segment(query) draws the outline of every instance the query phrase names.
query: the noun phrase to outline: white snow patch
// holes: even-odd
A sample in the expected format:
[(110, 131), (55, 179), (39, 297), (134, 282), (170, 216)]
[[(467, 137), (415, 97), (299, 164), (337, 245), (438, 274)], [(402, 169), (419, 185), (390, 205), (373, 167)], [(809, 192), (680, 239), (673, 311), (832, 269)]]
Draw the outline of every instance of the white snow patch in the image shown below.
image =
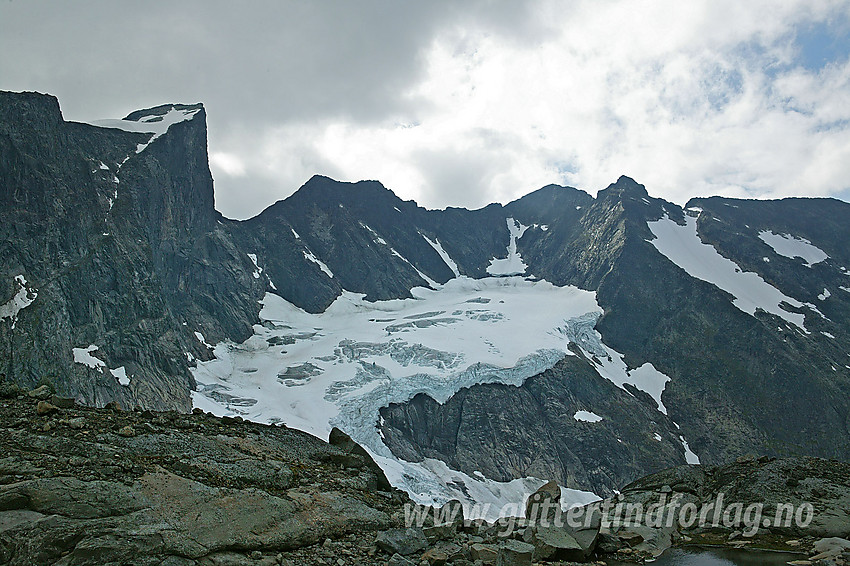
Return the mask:
[(847, 292), (850, 292), (850, 288), (841, 286), (839, 287), (842, 291), (843, 290)]
[[(488, 479), (478, 474), (469, 475), (449, 468), (445, 463), (439, 460), (426, 458), (423, 462), (415, 464), (403, 462), (407, 480), (422, 491), (410, 492), (412, 499), (423, 504), (438, 506), (446, 503), (443, 499), (435, 497), (427, 490), (429, 482), (436, 477), (441, 484), (453, 486), (463, 506), (465, 519), (484, 519), (492, 522), (503, 516), (524, 516), (527, 499), (547, 481), (532, 477), (516, 479), (509, 482), (499, 482)], [(601, 500), (595, 493), (561, 487), (561, 508), (566, 511), (575, 506), (582, 506)], [(377, 462), (385, 471), (389, 468), (388, 476), (398, 473), (395, 467), (402, 463), (396, 460), (386, 462), (378, 456)]]
[(685, 453), (686, 463), (691, 464), (700, 464), (699, 458), (690, 448), (687, 442), (683, 436), (679, 436), (680, 440), (683, 446)]
[(247, 255), (252, 262), (255, 268), (252, 274), (255, 279), (259, 279), (261, 274), (262, 274), (263, 270), (258, 264), (258, 260), (257, 255), (252, 253), (248, 253)]
[(492, 258), (486, 271), (491, 275), (498, 276), (505, 276), (520, 275), (525, 273), (527, 266), (523, 261), (517, 250), (517, 241), (525, 232), (528, 228), (512, 218), (507, 218), (506, 221), (509, 232), (510, 238), (509, 244), (507, 248), (507, 257), (502, 259)]
[(97, 351), (98, 347), (95, 345), (90, 345), (86, 348), (73, 348), (72, 350), (75, 363), (79, 363), (102, 372), (106, 366), (105, 362), (92, 355), (92, 352)]
[(659, 411), (666, 415), (667, 411), (661, 400), (661, 396), (670, 378), (656, 369), (651, 363), (646, 363), (641, 366), (630, 371), (629, 374), (632, 384), (640, 390), (646, 392), (656, 401)]
[(194, 332), (195, 337), (205, 346), (210, 349), (214, 349), (214, 347), (210, 344), (206, 342), (205, 338), (201, 332), (195, 331), (197, 332)]
[(602, 417), (592, 412), (581, 410), (574, 413), (574, 418), (576, 421), (591, 422), (598, 422), (602, 420)]
[(650, 395), (655, 401), (660, 412), (667, 415), (667, 410), (661, 399), (665, 387), (670, 378), (656, 369), (652, 364), (646, 363), (635, 369), (629, 370), (623, 359), (623, 355), (604, 344), (599, 333), (594, 327), (600, 315), (598, 312), (592, 312), (569, 320), (565, 326), (564, 332), (572, 342), (576, 343), (593, 363), (597, 373), (624, 390), (629, 391), (624, 385), (628, 384)]
[(824, 289), (823, 293), (819, 294), (818, 297), (819, 300), (823, 301), (830, 297), (832, 295), (831, 294), (828, 289), (824, 288)]
[[(346, 291), (323, 313), (309, 314), (274, 294), (266, 294), (255, 334), (242, 344), (220, 343), (214, 349), (215, 358), (192, 369), (199, 388), (193, 395), (194, 405), (219, 415), (240, 415), (255, 422), (282, 423), (326, 439), (333, 425), (343, 429), (374, 456), (394, 485), (406, 490), (421, 503), (442, 503), (454, 497), (467, 502), (466, 489), (479, 502), (516, 498), (517, 490), (532, 493), (543, 481), (518, 480), (505, 484), (472, 478), (448, 470), (439, 463), (412, 463), (397, 460), (382, 441), (376, 427), (379, 407), (408, 400), (418, 393), (425, 393), (441, 403), (462, 388), (481, 383), (523, 384), (524, 380), (549, 368), (564, 357), (569, 339), (566, 321), (591, 312), (595, 321), (601, 313), (593, 292), (515, 277), (474, 279), (459, 276), (434, 290), (418, 287), (412, 289), (413, 299), (367, 302), (362, 295)], [(463, 489), (445, 477), (444, 472), (463, 480)]]
[(165, 115), (161, 116), (162, 119), (157, 121), (150, 121), (160, 117), (156, 115), (144, 116), (137, 121), (118, 119), (109, 119), (92, 121), (90, 124), (95, 126), (107, 128), (115, 128), (127, 131), (134, 132), (149, 133), (153, 134), (146, 144), (137, 144), (136, 153), (140, 153), (151, 143), (160, 136), (166, 133), (170, 126), (174, 124), (192, 119), (199, 111), (199, 109), (187, 110), (178, 110), (171, 108)]
[(650, 242), (661, 253), (692, 276), (715, 285), (734, 296), (733, 304), (743, 312), (753, 315), (759, 309), (779, 316), (808, 333), (804, 325), (805, 318), (803, 314), (791, 313), (785, 310), (779, 305), (783, 302), (797, 308), (805, 306), (813, 307), (785, 295), (780, 291), (766, 282), (756, 273), (742, 271), (733, 261), (721, 256), (712, 245), (703, 243), (697, 233), (696, 218), (685, 216), (686, 226), (681, 226), (666, 216), (662, 219), (647, 223), (656, 238)]
[(296, 239), (300, 239), (300, 235), (294, 230), (296, 229), (291, 228), (292, 233)]
[(771, 231), (760, 231), (759, 238), (768, 245), (779, 255), (789, 258), (802, 258), (806, 263), (808, 267), (826, 260), (829, 256), (806, 239), (788, 234), (777, 234)]
[(101, 161), (99, 164), (99, 169), (102, 170), (109, 170), (109, 168), (106, 164)]
[(305, 258), (306, 259), (318, 265), (322, 272), (329, 276), (327, 277), (333, 278), (334, 274), (326, 264), (315, 256), (311, 251), (307, 250), (301, 250)]
[[(107, 197), (108, 201), (108, 210), (110, 213), (114, 205), (115, 200), (117, 200), (118, 192), (117, 187), (116, 187), (111, 197)], [(115, 182), (117, 183), (117, 177), (114, 178)]]
[(359, 222), (360, 226), (368, 231), (371, 235), (373, 239), (373, 242), (379, 244), (383, 245), (387, 245), (387, 243), (384, 239), (379, 236), (379, 234), (370, 227), (363, 222)]
[(438, 283), (429, 277), (420, 270), (408, 260), (393, 248), (390, 248), (392, 254), (402, 260), (415, 270), (417, 273), (427, 284), (433, 288), (436, 288), (440, 286)]
[(443, 248), (438, 239), (433, 240), (433, 241), (423, 234), (420, 234), (438, 254), (444, 262), (450, 269), (457, 278), (461, 276), (457, 265)]
[(120, 385), (125, 386), (130, 386), (130, 380), (128, 377), (124, 366), (121, 366), (115, 369), (110, 369), (110, 371), (114, 377), (116, 377)]
[(18, 315), (21, 310), (31, 305), (37, 297), (37, 290), (27, 287), (27, 281), (22, 274), (14, 277), (14, 281), (18, 285), (18, 289), (14, 296), (8, 301), (0, 306), (0, 320), (10, 318), (12, 322), (12, 329), (14, 329), (16, 324)]
[(654, 433), (653, 437), (655, 441), (661, 442), (662, 440), (662, 438), (660, 434), (656, 433)]
[(821, 334), (831, 339), (835, 339), (835, 336), (828, 332), (821, 332)]

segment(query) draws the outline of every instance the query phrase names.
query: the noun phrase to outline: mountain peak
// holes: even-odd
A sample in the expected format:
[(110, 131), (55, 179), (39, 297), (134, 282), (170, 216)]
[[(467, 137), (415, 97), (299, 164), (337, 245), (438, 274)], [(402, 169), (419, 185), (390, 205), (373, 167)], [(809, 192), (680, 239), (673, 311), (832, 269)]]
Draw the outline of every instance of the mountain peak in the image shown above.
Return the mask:
[(624, 175), (619, 177), (617, 181), (599, 192), (599, 196), (603, 196), (609, 194), (614, 194), (620, 196), (649, 197), (648, 193), (644, 185), (637, 182), (630, 177)]
[(327, 204), (356, 204), (360, 205), (371, 203), (377, 198), (390, 198), (394, 203), (402, 201), (392, 191), (376, 180), (363, 180), (355, 182), (339, 181), (326, 176), (317, 174), (313, 176), (292, 195), (285, 200), (299, 201), (303, 199), (313, 200)]
[(63, 121), (58, 99), (53, 95), (34, 92), (20, 92), (0, 91), (0, 124), (14, 124), (25, 129), (38, 131), (58, 127)]

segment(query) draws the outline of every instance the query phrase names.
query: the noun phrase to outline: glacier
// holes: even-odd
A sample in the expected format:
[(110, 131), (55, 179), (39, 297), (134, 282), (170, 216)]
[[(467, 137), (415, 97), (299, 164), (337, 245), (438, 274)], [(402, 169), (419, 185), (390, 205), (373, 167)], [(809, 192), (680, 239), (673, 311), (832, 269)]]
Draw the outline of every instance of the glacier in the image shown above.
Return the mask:
[[(461, 276), (433, 288), (415, 287), (410, 291), (414, 298), (369, 302), (360, 294), (345, 291), (322, 313), (310, 314), (275, 294), (267, 293), (261, 302), (260, 323), (254, 326), (254, 335), (243, 343), (221, 342), (213, 347), (214, 359), (198, 363), (192, 371), (198, 387), (193, 393), (194, 406), (221, 416), (239, 416), (252, 421), (290, 426), (327, 440), (332, 426), (342, 429), (370, 453), (393, 485), (408, 492), (415, 502), (439, 506), (452, 498), (467, 502), (468, 512), (493, 519), (545, 483), (541, 478), (522, 478), (503, 483), (453, 470), (433, 459), (417, 463), (398, 460), (384, 443), (379, 430), (379, 408), (404, 402), (423, 392), (442, 404), (462, 388), (488, 382), (520, 386), (526, 379), (549, 369), (567, 355), (576, 355), (567, 348), (573, 343), (591, 356), (598, 355), (597, 372), (621, 386), (627, 381), (651, 394), (665, 413), (660, 397), (668, 378), (657, 372), (629, 372), (620, 355), (604, 345), (594, 327), (602, 313), (594, 292), (516, 276), (475, 279)], [(565, 490), (565, 506), (594, 500), (597, 495), (579, 490)]]

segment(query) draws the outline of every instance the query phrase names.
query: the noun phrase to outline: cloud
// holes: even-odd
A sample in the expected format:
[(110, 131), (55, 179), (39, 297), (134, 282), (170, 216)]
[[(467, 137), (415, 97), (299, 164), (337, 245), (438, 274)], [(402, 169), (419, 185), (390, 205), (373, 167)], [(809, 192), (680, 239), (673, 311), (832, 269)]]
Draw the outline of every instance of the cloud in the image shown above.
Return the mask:
[(222, 2), (156, 3), (137, 6), (107, 2), (85, 4), (16, 2), (0, 5), (0, 88), (45, 90), (58, 95), (68, 119), (91, 119), (124, 115), (130, 110), (169, 101), (205, 101), (208, 113), (211, 156), (219, 209), (226, 215), (243, 219), (292, 192), (315, 172), (346, 180), (377, 179), (401, 195), (431, 207), (476, 206), (512, 199), (552, 181), (596, 191), (625, 173), (646, 184), (651, 193), (680, 202), (694, 195), (718, 194), (761, 197), (843, 194), (850, 178), (850, 49), (835, 43), (813, 44), (811, 29), (842, 30), (850, 18), (850, 8), (841, 0), (792, 1), (576, 1), (482, 2), (356, 2), (296, 3), (257, 2), (238, 6)]

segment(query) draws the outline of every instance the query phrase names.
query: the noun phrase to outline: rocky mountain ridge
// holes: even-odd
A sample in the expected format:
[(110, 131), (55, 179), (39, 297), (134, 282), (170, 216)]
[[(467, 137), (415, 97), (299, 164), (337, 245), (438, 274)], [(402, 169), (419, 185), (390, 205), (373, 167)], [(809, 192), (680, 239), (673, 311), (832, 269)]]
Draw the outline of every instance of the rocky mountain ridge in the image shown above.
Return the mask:
[[(549, 185), (505, 206), (494, 204), (478, 210), (428, 210), (401, 199), (377, 182), (341, 183), (320, 175), (249, 221), (231, 221), (216, 213), (207, 153), (205, 114), (202, 105), (168, 105), (132, 113), (110, 128), (64, 121), (55, 98), (33, 93), (0, 93), (0, 374), (28, 388), (47, 383), (62, 395), (96, 407), (115, 401), (126, 407), (190, 410), (195, 362), (212, 358), (211, 346), (227, 339), (237, 344), (252, 336), (264, 294), (276, 294), (309, 313), (321, 313), (345, 290), (376, 300), (410, 298), (413, 286), (437, 287), (458, 276), (478, 278), (515, 273), (593, 291), (604, 314), (588, 329), (624, 358), (630, 371), (648, 365), (670, 379), (659, 396), (668, 410), (664, 415), (653, 398), (637, 387), (616, 387), (604, 379), (605, 355), (572, 345), (574, 356), (518, 387), (475, 384), (441, 405), (422, 395), (384, 409), (381, 430), (391, 451), (404, 459), (438, 458), (469, 474), (477, 471), (500, 481), (535, 475), (603, 493), (649, 472), (684, 462), (683, 437), (704, 463), (721, 463), (749, 453), (783, 456), (807, 455), (849, 460), (850, 310), (850, 205), (833, 199), (740, 200), (720, 198), (694, 199), (684, 207), (651, 197), (643, 186), (625, 176), (593, 196), (577, 189)], [(695, 226), (694, 238), (789, 299), (774, 309), (743, 310), (722, 283), (701, 279), (659, 250), (654, 228), (665, 222), (670, 232)], [(823, 253), (823, 259), (794, 257), (781, 246), (805, 244)], [(578, 421), (577, 410), (595, 413), (601, 422)]]

